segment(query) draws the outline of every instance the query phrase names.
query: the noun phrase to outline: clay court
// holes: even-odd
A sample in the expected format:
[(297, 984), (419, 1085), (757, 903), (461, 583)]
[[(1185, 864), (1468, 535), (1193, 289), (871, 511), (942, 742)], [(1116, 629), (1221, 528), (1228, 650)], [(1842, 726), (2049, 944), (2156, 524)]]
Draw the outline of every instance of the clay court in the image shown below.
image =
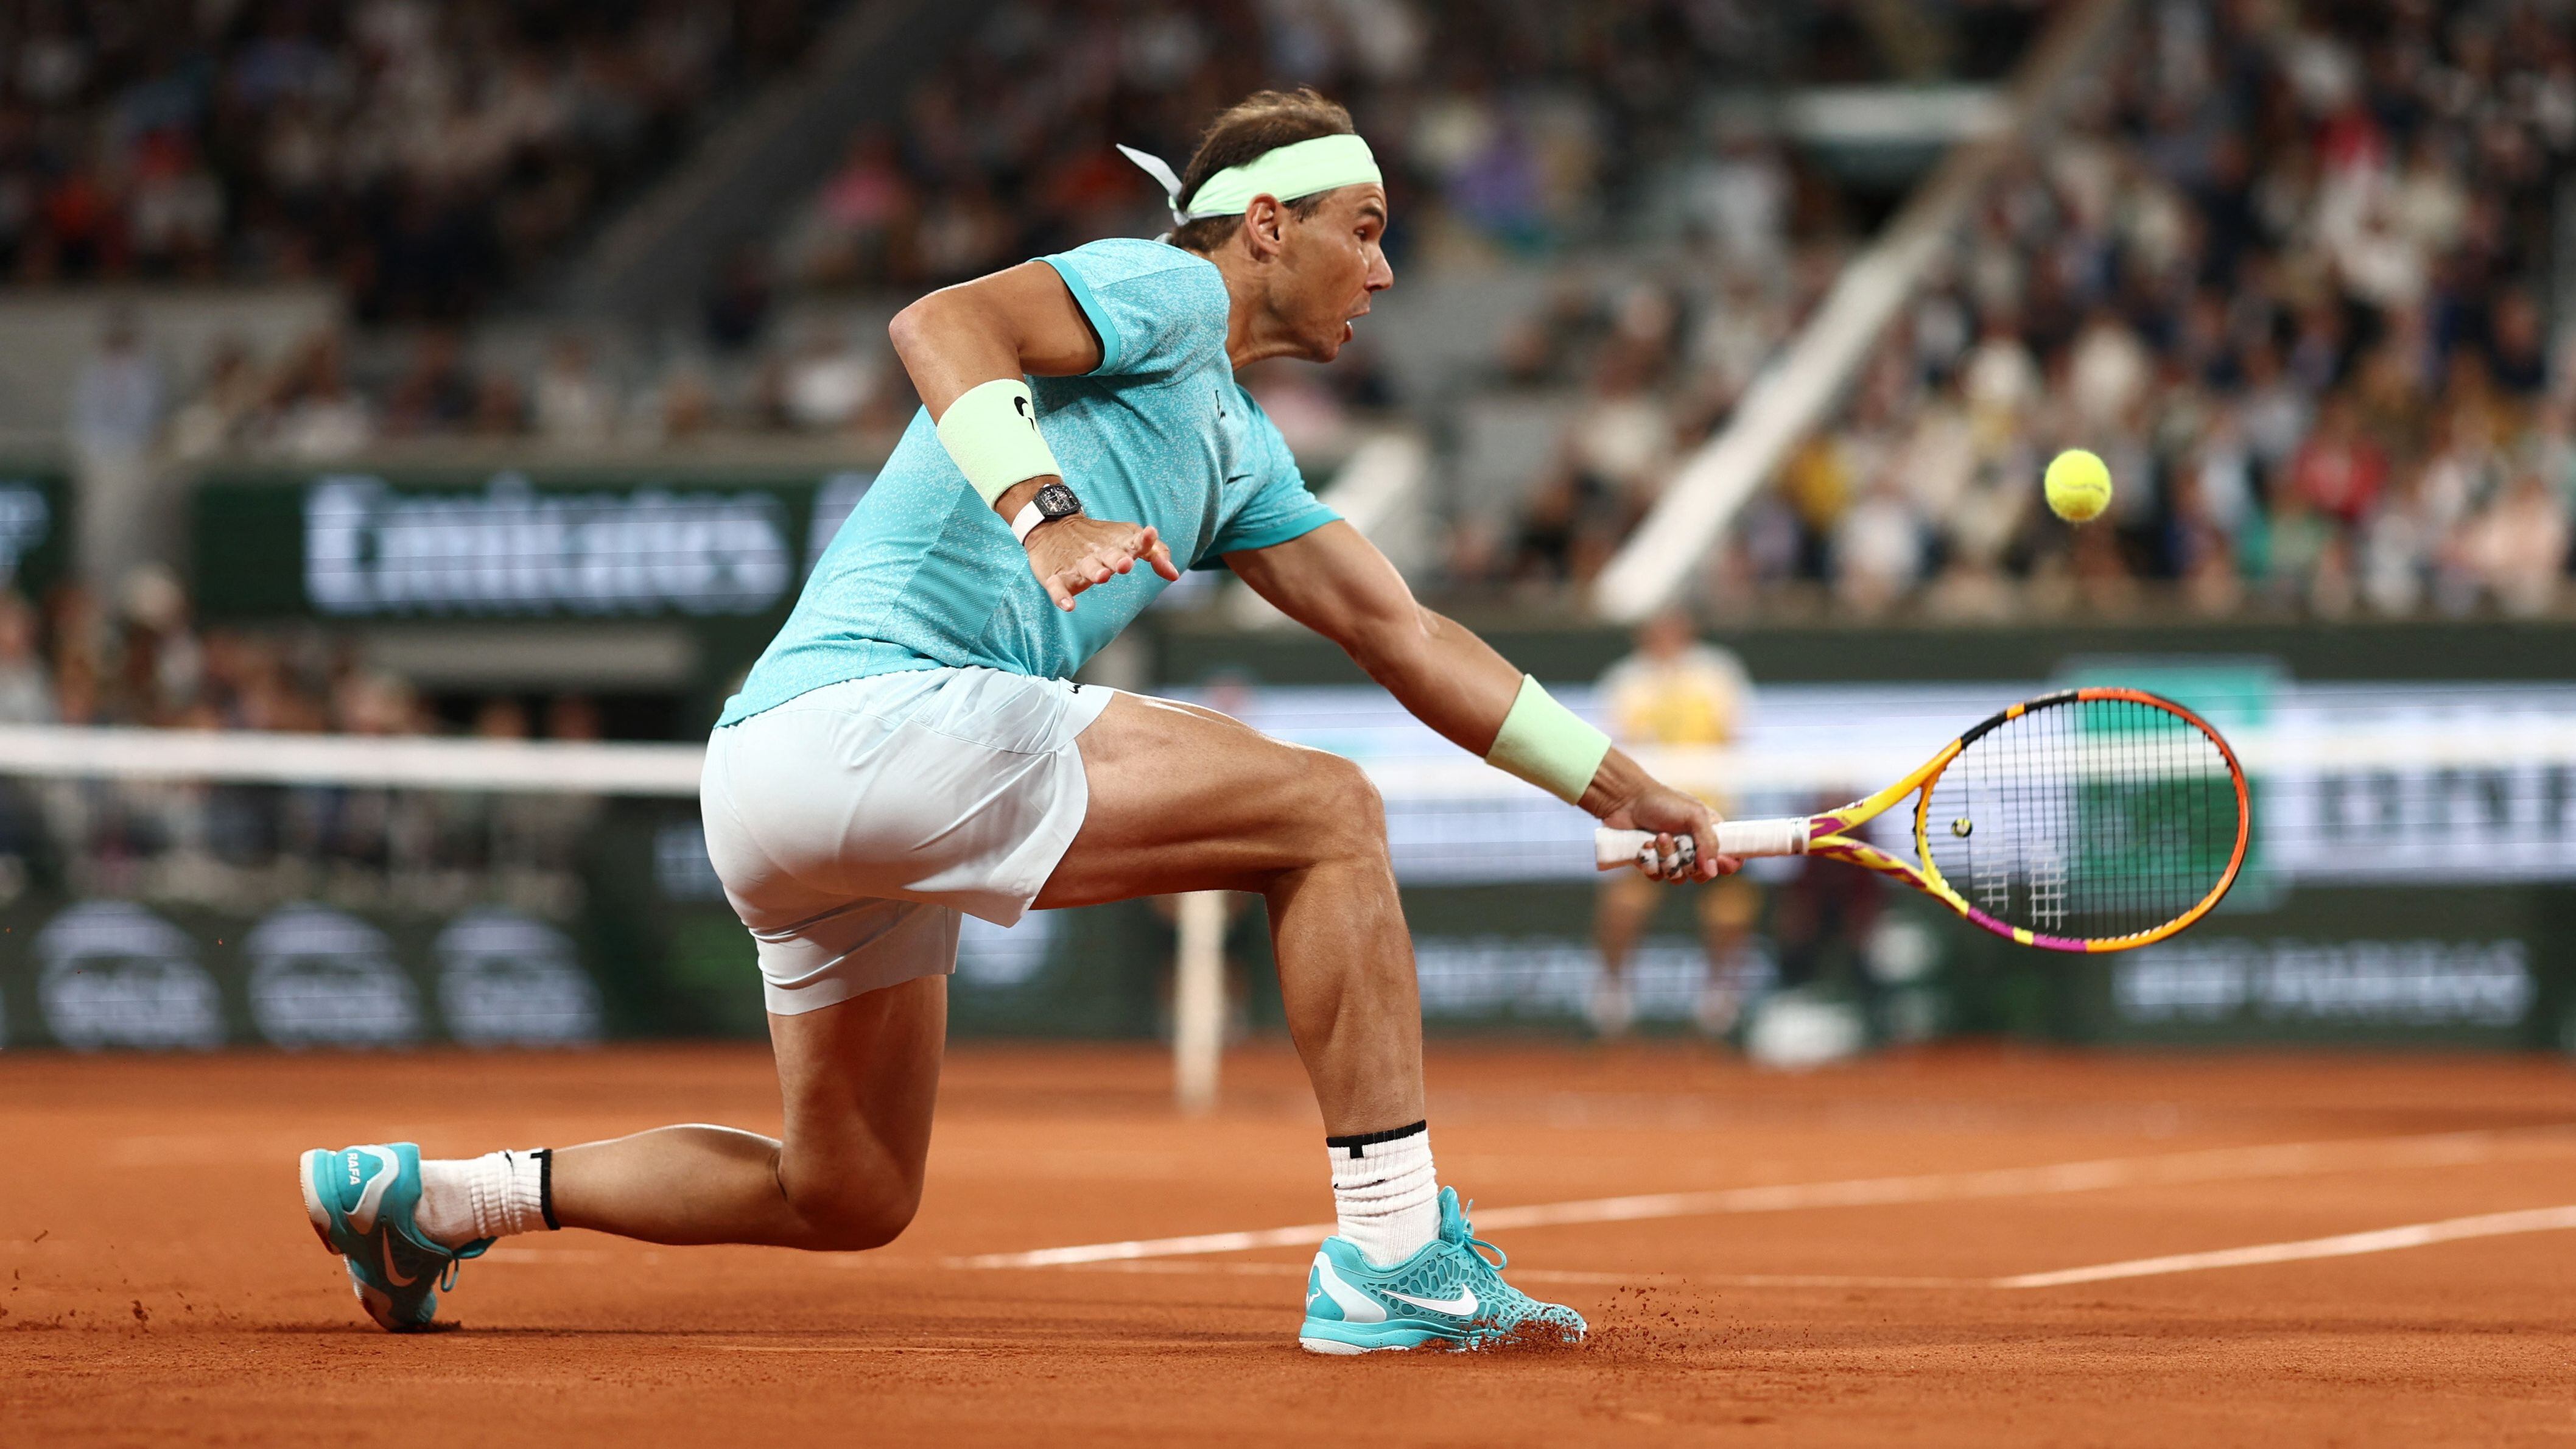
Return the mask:
[(1217, 1115), (1185, 1121), (1170, 1108), (1168, 1057), (1151, 1050), (966, 1046), (953, 1056), (921, 1219), (888, 1251), (826, 1258), (750, 1249), (657, 1250), (581, 1233), (509, 1241), (469, 1268), (449, 1308), (461, 1332), (397, 1340), (368, 1326), (302, 1219), (290, 1170), (299, 1147), (409, 1135), (443, 1153), (597, 1137), (674, 1119), (775, 1123), (769, 1064), (757, 1048), (669, 1048), (554, 1055), (232, 1056), (186, 1060), (23, 1054), (0, 1063), (1, 1442), (55, 1445), (285, 1442), (534, 1444), (835, 1442), (1304, 1444), (1365, 1422), (1416, 1443), (2564, 1442), (2576, 1435), (2567, 1366), (2576, 1347), (2576, 1072), (2549, 1058), (2067, 1055), (1957, 1048), (1799, 1076), (1757, 1072), (1686, 1046), (1439, 1048), (1431, 1069), (1442, 1175), (1479, 1200), (1478, 1229), (1512, 1251), (1515, 1278), (1590, 1315), (1594, 1342), (1572, 1351), (1319, 1360), (1294, 1346), (1304, 1262), (1327, 1214), (1312, 1105), (1285, 1050), (1238, 1053)]

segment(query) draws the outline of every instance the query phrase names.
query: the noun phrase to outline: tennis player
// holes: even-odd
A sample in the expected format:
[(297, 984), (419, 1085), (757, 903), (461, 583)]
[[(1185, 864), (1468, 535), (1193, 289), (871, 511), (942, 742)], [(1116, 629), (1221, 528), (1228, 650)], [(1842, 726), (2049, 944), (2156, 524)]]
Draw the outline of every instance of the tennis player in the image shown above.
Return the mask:
[(1334, 640), (1420, 718), (1452, 740), (1616, 826), (1695, 837), (1703, 880), (1735, 866), (1714, 853), (1715, 813), (1658, 783), (1474, 635), (1418, 605), (1382, 554), (1309, 494), (1280, 435), (1234, 379), (1235, 369), (1272, 356), (1331, 362), (1392, 275), (1380, 248), (1389, 210), (1378, 167), (1342, 109), (1311, 94), (1260, 93), (1216, 119), (1182, 175), (1131, 151), (1169, 193), (1177, 227), (1164, 242), (1103, 240), (928, 295), (893, 320), (892, 340), (925, 405), (815, 570), (789, 620), (724, 711), (707, 750), (701, 802), (712, 861), (756, 945), (784, 1101), (784, 1137), (686, 1124), (578, 1146), (425, 1163), (409, 1143), (308, 1152), (301, 1163), (306, 1211), (377, 1322), (394, 1331), (432, 1328), (439, 1289), (501, 1235), (573, 1226), (664, 1244), (745, 1243), (845, 1252), (888, 1244), (920, 1202), (961, 912), (1008, 926), (1028, 911), (1214, 888), (1266, 898), (1289, 1025), (1323, 1115), (1339, 1227), (1314, 1257), (1300, 1342), (1325, 1353), (1582, 1338), (1583, 1319), (1507, 1286), (1435, 1173), (1425, 1118), (1417, 986), (1377, 795), (1351, 762), (1270, 739), (1219, 713), (1070, 682), (1188, 564), (1227, 567), (1290, 616)]

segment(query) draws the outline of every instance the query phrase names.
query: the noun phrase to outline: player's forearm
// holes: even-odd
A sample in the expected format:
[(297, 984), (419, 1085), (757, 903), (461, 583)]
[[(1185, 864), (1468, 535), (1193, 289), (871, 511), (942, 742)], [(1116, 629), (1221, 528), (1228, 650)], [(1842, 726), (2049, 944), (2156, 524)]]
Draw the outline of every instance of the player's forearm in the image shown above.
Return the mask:
[(1522, 673), (1470, 630), (1430, 610), (1408, 604), (1412, 618), (1387, 620), (1348, 643), (1354, 661), (1414, 716), (1457, 745), (1481, 756), (1489, 749), (1519, 689)]
[[(1417, 605), (1418, 622), (1396, 622), (1374, 631), (1351, 653), (1362, 668), (1419, 719), (1457, 745), (1481, 757), (1488, 755), (1521, 690), (1524, 673), (1468, 628)], [(1651, 781), (1632, 759), (1614, 747), (1604, 757), (1579, 805), (1596, 816), (1604, 816), (1635, 796)]]

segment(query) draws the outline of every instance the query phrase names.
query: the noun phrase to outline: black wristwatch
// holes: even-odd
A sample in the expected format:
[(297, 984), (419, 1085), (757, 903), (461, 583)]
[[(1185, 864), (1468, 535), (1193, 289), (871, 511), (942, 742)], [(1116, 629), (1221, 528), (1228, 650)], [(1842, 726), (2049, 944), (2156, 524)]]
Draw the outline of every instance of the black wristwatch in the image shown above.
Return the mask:
[(1029, 533), (1042, 524), (1079, 514), (1083, 511), (1080, 500), (1067, 485), (1061, 482), (1044, 484), (1011, 523), (1015, 537), (1024, 543)]

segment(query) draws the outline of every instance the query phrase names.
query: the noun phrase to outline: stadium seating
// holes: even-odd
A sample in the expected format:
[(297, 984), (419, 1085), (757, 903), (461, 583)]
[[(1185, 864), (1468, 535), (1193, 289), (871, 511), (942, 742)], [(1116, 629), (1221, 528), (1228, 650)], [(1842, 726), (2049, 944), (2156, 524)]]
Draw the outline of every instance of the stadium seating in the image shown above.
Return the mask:
[(27, 285), (140, 278), (212, 281), (337, 278), (364, 319), (465, 317), (557, 256), (609, 203), (633, 191), (746, 91), (794, 62), (829, 7), (824, 0), (749, 0), (641, 7), (571, 0), (531, 4), (433, 4), (388, 0), (342, 6), (146, 2), (118, 6), (16, 4), (0, 12), (0, 54), (11, 57), (0, 97), (0, 277)]

